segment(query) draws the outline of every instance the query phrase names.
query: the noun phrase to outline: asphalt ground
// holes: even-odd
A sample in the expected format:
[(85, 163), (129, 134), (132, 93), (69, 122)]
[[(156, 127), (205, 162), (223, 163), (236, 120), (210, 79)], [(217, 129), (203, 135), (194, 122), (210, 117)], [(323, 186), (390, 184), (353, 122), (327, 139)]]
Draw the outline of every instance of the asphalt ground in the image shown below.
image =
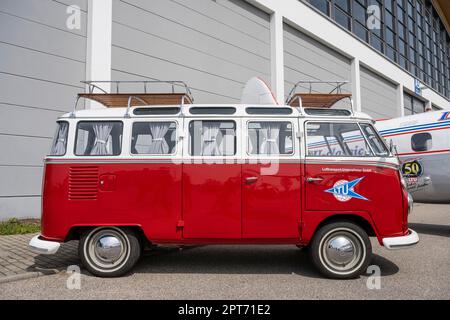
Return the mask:
[(182, 249), (170, 247), (159, 248), (145, 254), (130, 275), (119, 278), (109, 279), (97, 278), (82, 270), (81, 278), (65, 272), (24, 280), (0, 284), (0, 299), (188, 299), (401, 299), (450, 299), (450, 205), (424, 204), (416, 204), (415, 209), (410, 218), (410, 227), (419, 233), (420, 243), (411, 249), (391, 251), (379, 246), (377, 241), (372, 241), (374, 254), (371, 264), (380, 267), (381, 276), (377, 278), (368, 274), (352, 280), (332, 280), (324, 278), (316, 271), (306, 251), (290, 246), (201, 246)]

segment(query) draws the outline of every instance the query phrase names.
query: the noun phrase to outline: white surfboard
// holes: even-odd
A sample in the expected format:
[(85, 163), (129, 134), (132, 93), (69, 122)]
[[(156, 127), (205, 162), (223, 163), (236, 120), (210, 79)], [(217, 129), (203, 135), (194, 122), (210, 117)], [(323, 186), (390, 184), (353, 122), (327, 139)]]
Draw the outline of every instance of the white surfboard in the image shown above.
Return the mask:
[(279, 105), (274, 95), (268, 85), (261, 79), (257, 77), (254, 77), (248, 80), (243, 90), (241, 100), (241, 104), (254, 104), (275, 105)]

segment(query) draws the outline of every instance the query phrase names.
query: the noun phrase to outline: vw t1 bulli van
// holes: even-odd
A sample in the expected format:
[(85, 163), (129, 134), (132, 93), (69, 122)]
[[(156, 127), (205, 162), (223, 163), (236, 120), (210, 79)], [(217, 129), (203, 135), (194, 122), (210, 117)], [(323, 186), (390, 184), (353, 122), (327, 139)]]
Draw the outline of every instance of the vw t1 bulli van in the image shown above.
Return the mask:
[(417, 233), (408, 228), (408, 215), (412, 209), (412, 200), (399, 172), (399, 163), (373, 126), (373, 120), (365, 114), (351, 110), (331, 108), (338, 101), (352, 97), (339, 91), (330, 94), (306, 93), (292, 93), (285, 104), (194, 104), (188, 86), (183, 93), (93, 93), (97, 85), (89, 81), (89, 92), (77, 97), (91, 99), (108, 107), (100, 109), (77, 110), (59, 117), (51, 153), (45, 158), (42, 201), (42, 231), (28, 244), (33, 251), (43, 254), (54, 254), (63, 242), (79, 239), (79, 256), (86, 269), (94, 275), (105, 277), (119, 276), (131, 270), (139, 258), (144, 247), (151, 245), (277, 244), (307, 247), (314, 263), (323, 275), (333, 278), (353, 278), (365, 272), (371, 260), (372, 250), (369, 237), (375, 237), (378, 243), (388, 249), (410, 247), (419, 241)]

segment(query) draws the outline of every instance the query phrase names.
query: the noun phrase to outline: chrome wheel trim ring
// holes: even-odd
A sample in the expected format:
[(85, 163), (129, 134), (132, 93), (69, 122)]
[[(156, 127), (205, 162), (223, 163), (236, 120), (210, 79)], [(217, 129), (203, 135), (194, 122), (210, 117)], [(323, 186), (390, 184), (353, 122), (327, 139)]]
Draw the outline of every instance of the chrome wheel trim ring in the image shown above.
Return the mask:
[[(100, 227), (91, 232), (85, 242), (84, 248), (83, 248), (85, 256), (90, 266), (94, 269), (101, 272), (113, 272), (119, 269), (128, 261), (130, 254), (130, 243), (127, 236), (125, 234), (121, 229), (114, 227)], [(105, 237), (111, 237), (117, 239), (120, 243), (121, 246), (119, 255), (109, 261), (100, 255), (99, 254), (97, 247), (98, 242)]]
[[(363, 239), (356, 232), (351, 229), (347, 228), (336, 228), (326, 233), (322, 238), (319, 244), (319, 257), (323, 266), (332, 273), (340, 275), (346, 275), (351, 273), (361, 267), (365, 260), (367, 254), (365, 245)], [(333, 240), (340, 237), (347, 239), (352, 246), (354, 251), (353, 258), (342, 264), (338, 263), (334, 263), (327, 254), (327, 248), (329, 243)]]

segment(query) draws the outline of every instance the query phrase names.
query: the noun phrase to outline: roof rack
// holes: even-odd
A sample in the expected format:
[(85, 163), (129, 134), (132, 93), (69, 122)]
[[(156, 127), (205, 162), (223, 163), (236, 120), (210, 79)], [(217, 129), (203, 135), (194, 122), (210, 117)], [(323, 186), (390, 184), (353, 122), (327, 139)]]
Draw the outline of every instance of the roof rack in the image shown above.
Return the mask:
[[(349, 93), (342, 93), (342, 86), (350, 82), (347, 81), (317, 81), (301, 80), (296, 83), (290, 91), (286, 100), (286, 104), (295, 107), (299, 107), (303, 114), (304, 108), (320, 108), (329, 109), (339, 101), (346, 99), (350, 99), (351, 110), (351, 114), (354, 114), (352, 95)], [(328, 93), (321, 93), (313, 92), (313, 84), (323, 84), (332, 85), (333, 89)], [(297, 93), (297, 89), (303, 84), (307, 84), (309, 88), (308, 92)]]
[[(129, 113), (134, 101), (136, 106), (155, 105), (177, 105), (192, 104), (194, 100), (190, 89), (184, 81), (169, 81), (150, 80), (146, 81), (80, 81), (88, 86), (88, 93), (82, 93), (78, 94), (76, 100), (74, 108), (70, 116), (74, 118), (78, 102), (82, 98), (89, 99), (100, 103), (108, 108), (123, 107), (127, 107), (124, 117), (130, 117)], [(142, 84), (144, 93), (120, 93), (120, 84)], [(161, 93), (148, 93), (147, 90), (149, 84), (168, 84), (171, 88), (171, 92)], [(107, 91), (100, 87), (100, 85), (105, 83), (115, 85), (115, 93), (108, 93)], [(183, 88), (183, 92), (176, 92), (175, 87), (179, 88)], [(96, 89), (102, 92), (99, 93), (93, 93)]]

